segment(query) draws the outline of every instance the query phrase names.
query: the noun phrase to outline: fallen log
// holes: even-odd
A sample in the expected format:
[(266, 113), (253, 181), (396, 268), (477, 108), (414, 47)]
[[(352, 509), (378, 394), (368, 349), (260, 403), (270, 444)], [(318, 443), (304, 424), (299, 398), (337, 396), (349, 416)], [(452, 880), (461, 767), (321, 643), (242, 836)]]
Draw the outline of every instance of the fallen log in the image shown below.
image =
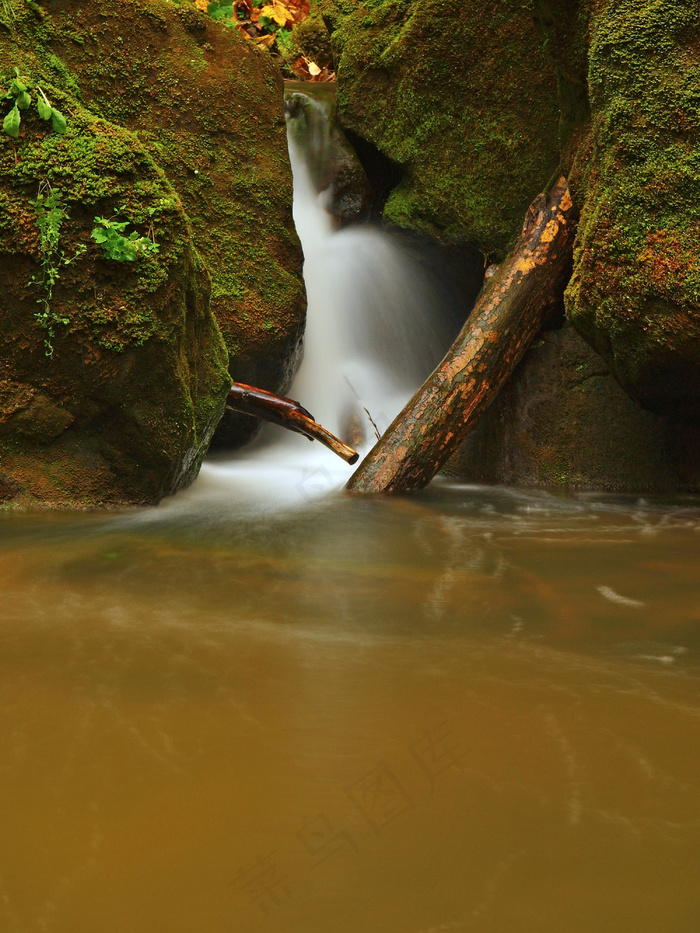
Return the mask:
[(529, 208), (519, 241), (492, 277), (488, 279), (467, 322), (444, 359), (404, 408), (366, 457), (348, 482), (347, 489), (354, 493), (405, 492), (426, 486), (475, 424), (510, 376), (534, 337), (540, 331), (569, 275), (574, 233), (573, 209), (566, 180), (562, 176), (547, 195), (539, 195)]
[(278, 425), (305, 436), (311, 441), (317, 440), (351, 465), (358, 460), (359, 454), (315, 421), (312, 415), (296, 401), (258, 388), (239, 383), (233, 383), (227, 397), (226, 408), (252, 416)]

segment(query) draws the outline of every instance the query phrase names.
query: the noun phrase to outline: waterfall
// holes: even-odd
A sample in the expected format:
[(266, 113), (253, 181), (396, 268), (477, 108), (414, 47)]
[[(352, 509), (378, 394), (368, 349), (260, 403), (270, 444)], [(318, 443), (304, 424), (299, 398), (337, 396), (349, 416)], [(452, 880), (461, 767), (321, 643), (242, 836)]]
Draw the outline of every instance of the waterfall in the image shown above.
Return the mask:
[[(317, 193), (300, 133), (289, 133), (289, 146), (294, 178), (294, 219), (304, 252), (304, 275), (309, 302), (303, 361), (291, 391), (325, 426), (342, 437), (352, 423), (368, 440), (375, 436), (371, 420), (383, 431), (440, 358), (445, 346), (434, 323), (436, 319), (430, 287), (423, 275), (396, 241), (378, 227), (363, 224), (337, 230), (328, 209), (330, 189)], [(324, 157), (316, 131), (312, 153), (315, 162)]]
[[(329, 211), (330, 189), (318, 191), (310, 168), (330, 157), (326, 108), (314, 100), (310, 104), (319, 119), (298, 123), (304, 116), (288, 117), (288, 141), (294, 180), (294, 220), (303, 248), (308, 307), (302, 362), (288, 395), (309, 410), (317, 421), (364, 454), (376, 440), (375, 429), (382, 433), (444, 354), (450, 338), (440, 331), (438, 300), (414, 258), (396, 239), (374, 225), (360, 224), (338, 229)], [(259, 510), (301, 506), (344, 485), (354, 469), (316, 442), (267, 424), (252, 444), (234, 454), (218, 455), (207, 460), (195, 485), (172, 501), (218, 500)]]

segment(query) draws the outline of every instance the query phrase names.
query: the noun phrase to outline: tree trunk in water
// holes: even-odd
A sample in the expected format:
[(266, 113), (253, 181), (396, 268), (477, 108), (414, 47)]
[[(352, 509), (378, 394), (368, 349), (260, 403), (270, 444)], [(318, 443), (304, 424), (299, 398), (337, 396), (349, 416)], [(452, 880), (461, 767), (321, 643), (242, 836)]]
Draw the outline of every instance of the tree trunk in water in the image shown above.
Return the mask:
[(529, 208), (519, 242), (485, 285), (468, 320), (445, 358), (402, 411), (363, 461), (346, 486), (353, 493), (404, 492), (426, 486), (475, 424), (510, 376), (534, 337), (541, 329), (569, 274), (575, 226), (567, 181), (562, 176), (547, 196), (541, 194)]

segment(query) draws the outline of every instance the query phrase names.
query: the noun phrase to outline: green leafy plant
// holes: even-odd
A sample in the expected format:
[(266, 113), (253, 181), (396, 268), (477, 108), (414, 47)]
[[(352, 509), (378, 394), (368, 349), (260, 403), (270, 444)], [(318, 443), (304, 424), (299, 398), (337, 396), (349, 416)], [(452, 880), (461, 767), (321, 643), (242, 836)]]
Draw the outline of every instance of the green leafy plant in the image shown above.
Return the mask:
[(229, 19), (234, 17), (235, 13), (232, 2), (226, 2), (226, 0), (213, 0), (208, 5), (208, 11), (212, 18), (219, 21)]
[(68, 325), (68, 319), (56, 315), (51, 308), (51, 302), (56, 285), (59, 280), (62, 268), (69, 265), (85, 252), (86, 246), (80, 243), (72, 257), (66, 257), (61, 245), (61, 228), (68, 214), (61, 203), (62, 195), (58, 189), (50, 190), (48, 194), (42, 193), (41, 188), (36, 199), (29, 202), (34, 210), (40, 237), (40, 258), (41, 272), (39, 276), (32, 276), (29, 284), (39, 287), (43, 294), (37, 301), (41, 308), (35, 314), (36, 320), (46, 332), (44, 343), (47, 356), (52, 357), (53, 351), (54, 325), (59, 324)]
[[(18, 138), (21, 122), (21, 111), (26, 111), (31, 106), (32, 98), (28, 88), (29, 79), (25, 76), (21, 76), (19, 68), (13, 68), (14, 76), (10, 81), (6, 92), (1, 99), (12, 102), (12, 107), (5, 117), (2, 124), (3, 131), (12, 138)], [(37, 86), (37, 110), (42, 120), (50, 121), (54, 131), (59, 134), (65, 133), (67, 126), (67, 122), (61, 111), (51, 105), (46, 95), (41, 87)]]
[[(151, 237), (141, 236), (135, 230), (126, 235), (125, 231), (129, 225), (129, 221), (118, 221), (114, 219), (115, 215), (111, 218), (97, 217), (93, 218), (97, 226), (91, 231), (91, 236), (101, 247), (106, 258), (120, 262), (136, 260), (140, 256), (158, 252), (159, 246), (153, 238), (153, 229), (151, 224)], [(152, 217), (158, 208), (153, 208), (148, 215)]]

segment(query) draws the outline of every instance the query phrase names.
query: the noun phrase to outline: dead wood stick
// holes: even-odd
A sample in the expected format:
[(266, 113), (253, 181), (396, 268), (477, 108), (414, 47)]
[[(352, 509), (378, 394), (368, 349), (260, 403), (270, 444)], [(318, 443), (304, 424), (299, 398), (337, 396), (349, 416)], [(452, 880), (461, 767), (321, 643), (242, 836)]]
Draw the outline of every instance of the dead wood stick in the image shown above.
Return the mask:
[(317, 440), (351, 465), (358, 460), (359, 454), (315, 421), (312, 415), (296, 401), (258, 388), (239, 383), (233, 383), (227, 397), (226, 405), (228, 409), (250, 415), (275, 424), (301, 434), (311, 440)]
[(548, 196), (540, 195), (529, 208), (519, 242), (485, 285), (469, 318), (447, 355), (390, 426), (350, 479), (347, 489), (356, 493), (404, 492), (426, 486), (470, 430), (510, 376), (534, 337), (542, 327), (569, 274), (574, 232), (573, 210), (566, 180), (561, 177)]

